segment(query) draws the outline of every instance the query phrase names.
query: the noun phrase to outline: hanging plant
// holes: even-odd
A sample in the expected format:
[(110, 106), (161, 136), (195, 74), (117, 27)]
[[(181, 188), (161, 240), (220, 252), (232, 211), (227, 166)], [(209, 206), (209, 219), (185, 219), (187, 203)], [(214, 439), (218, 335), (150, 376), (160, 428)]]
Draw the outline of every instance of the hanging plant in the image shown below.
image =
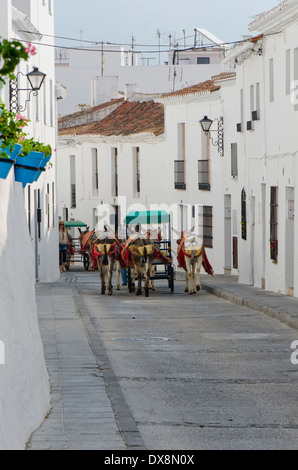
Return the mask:
[(9, 41), (5, 39), (2, 41), (0, 41), (0, 83), (5, 84), (5, 78), (8, 77), (12, 78), (15, 69), (22, 59), (28, 61), (29, 54), (34, 55), (35, 49), (32, 53), (32, 48), (29, 47), (25, 48), (21, 42), (15, 40)]
[(47, 156), (52, 156), (52, 149), (50, 145), (49, 144), (47, 145), (35, 140), (32, 138), (27, 138), (24, 133), (20, 138), (18, 143), (20, 143), (23, 147), (20, 156), (27, 156), (31, 151), (44, 153), (46, 157)]
[[(15, 144), (18, 143), (24, 134), (24, 129), (27, 125), (27, 119), (20, 115), (16, 115), (12, 112), (8, 111), (4, 104), (0, 100), (0, 132), (1, 148), (4, 149), (13, 150)], [(5, 157), (5, 153), (3, 153), (1, 157)]]

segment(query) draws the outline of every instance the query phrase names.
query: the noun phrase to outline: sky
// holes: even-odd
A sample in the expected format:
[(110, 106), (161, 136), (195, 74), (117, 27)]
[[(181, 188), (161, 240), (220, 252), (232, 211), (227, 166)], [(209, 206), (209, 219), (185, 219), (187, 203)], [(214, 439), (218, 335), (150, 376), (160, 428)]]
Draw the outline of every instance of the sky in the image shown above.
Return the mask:
[[(80, 43), (81, 38), (85, 41), (106, 42), (125, 44), (131, 44), (133, 36), (135, 50), (146, 51), (146, 56), (157, 57), (158, 29), (160, 33), (160, 42), (162, 46), (168, 45), (171, 37), (173, 42), (178, 43), (180, 47), (184, 47), (184, 37), (186, 37), (186, 46), (191, 47), (194, 43), (194, 31), (196, 27), (206, 29), (226, 43), (238, 42), (243, 35), (250, 34), (248, 30), (248, 24), (253, 21), (253, 16), (271, 9), (279, 4), (281, 0), (160, 0), (55, 0), (55, 35), (77, 39), (79, 42), (66, 41), (56, 38), (56, 45), (62, 45), (71, 47), (88, 46), (87, 42)], [(139, 47), (139, 45), (156, 45), (156, 47)]]

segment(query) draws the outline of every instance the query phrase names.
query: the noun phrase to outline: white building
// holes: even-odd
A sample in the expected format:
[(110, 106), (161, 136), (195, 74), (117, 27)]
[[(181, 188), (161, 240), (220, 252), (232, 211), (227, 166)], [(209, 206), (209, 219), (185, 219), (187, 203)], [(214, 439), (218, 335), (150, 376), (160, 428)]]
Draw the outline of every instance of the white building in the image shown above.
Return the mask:
[[(5, 361), (2, 354), (0, 365), (0, 415), (0, 450), (15, 450), (24, 449), (33, 431), (38, 428), (50, 410), (50, 387), (38, 325), (35, 292), (36, 278), (45, 281), (52, 281), (58, 278), (58, 238), (56, 200), (56, 184), (55, 153), (53, 153), (52, 168), (40, 176), (39, 181), (23, 189), (21, 182), (15, 182), (14, 168), (5, 180), (0, 178), (0, 283), (1, 287), (0, 306), (0, 337), (2, 352), (5, 351)], [(15, 73), (18, 78), (18, 88), (28, 88), (28, 83), (24, 75), (36, 67), (46, 74), (46, 80), (36, 99), (29, 91), (18, 90), (18, 98), (19, 112), (31, 121), (25, 132), (39, 142), (51, 145), (54, 151), (56, 144), (56, 112), (54, 54), (52, 48), (42, 46), (41, 42), (48, 42), (44, 34), (54, 35), (53, 0), (1, 0), (0, 37), (9, 39), (14, 38), (22, 42), (26, 46), (30, 43), (36, 47), (37, 54), (31, 56), (27, 62), (22, 61)], [(9, 110), (10, 106), (9, 81), (1, 91), (1, 97)]]
[[(11, 24), (2, 35), (22, 41), (26, 45), (30, 42), (36, 49), (36, 55), (32, 55), (27, 62), (22, 62), (15, 72), (18, 77), (18, 88), (28, 88), (29, 84), (24, 75), (36, 67), (47, 75), (40, 91), (36, 97), (28, 91), (18, 91), (18, 104), (21, 108), (19, 112), (30, 121), (25, 129), (29, 136), (43, 143), (51, 145), (53, 153), (51, 163), (46, 172), (41, 175), (38, 182), (25, 188), (24, 196), (30, 234), (35, 257), (35, 271), (37, 280), (48, 282), (55, 281), (59, 277), (58, 255), (58, 234), (56, 206), (57, 202), (56, 191), (56, 152), (57, 133), (56, 88), (54, 58), (54, 49), (40, 44), (50, 44), (51, 40), (46, 35), (54, 35), (54, 22), (53, 1), (49, 0), (40, 2), (36, 0), (13, 0), (10, 14)], [(9, 109), (9, 85), (3, 92), (4, 99)]]
[[(82, 124), (82, 119), (86, 118), (86, 111), (62, 118), (60, 122), (58, 170), (59, 198), (59, 217), (82, 220), (93, 228), (100, 222), (102, 227), (104, 221), (115, 225), (116, 231), (130, 209), (140, 207), (153, 210), (158, 208), (171, 210), (173, 227), (179, 232), (186, 229), (190, 230), (193, 225), (203, 238), (217, 273), (224, 273), (224, 242), (222, 238), (222, 230), (218, 230), (218, 221), (223, 220), (222, 175), (223, 158), (219, 156), (218, 147), (212, 145), (201, 129), (200, 121), (207, 113), (212, 119), (222, 116), (222, 99), (219, 86), (210, 80), (200, 84), (155, 98), (136, 95), (125, 101), (118, 101), (116, 109), (103, 119), (92, 122), (91, 118), (92, 110), (88, 111), (88, 123)], [(112, 219), (104, 219), (107, 204), (111, 207)], [(225, 79), (234, 78), (234, 73), (217, 77), (218, 83)], [(113, 105), (113, 101), (101, 106), (107, 108)], [(93, 107), (94, 113), (98, 113), (98, 107)]]
[(119, 92), (125, 93), (126, 84), (136, 84), (139, 93), (163, 93), (170, 92), (184, 88), (206, 80), (222, 71), (221, 63), (228, 48), (222, 42), (207, 31), (199, 28), (200, 35), (204, 34), (208, 44), (199, 43), (189, 51), (179, 48), (168, 52), (168, 61), (162, 65), (148, 65), (145, 60), (140, 59), (140, 54), (125, 51), (122, 47), (108, 47), (99, 43), (95, 48), (56, 49), (56, 72), (57, 80), (67, 87), (67, 98), (59, 103), (58, 108), (59, 115), (67, 115), (76, 111), (79, 104), (96, 105), (120, 97)]
[[(103, 172), (104, 184), (99, 186), (100, 198), (93, 202), (119, 204), (111, 191), (112, 170), (117, 160), (118, 167), (119, 195), (127, 195), (129, 203), (139, 202), (145, 205), (166, 203), (177, 205), (176, 227), (180, 230), (187, 222), (195, 225), (197, 232), (210, 238), (212, 245), (210, 257), (216, 273), (239, 274), (239, 281), (277, 292), (298, 296), (298, 253), (295, 247), (297, 227), (293, 214), (297, 198), (296, 190), (297, 170), (296, 156), (297, 152), (296, 132), (298, 112), (298, 51), (296, 37), (298, 22), (298, 6), (295, 0), (287, 0), (256, 19), (249, 27), (256, 34), (244, 40), (227, 53), (222, 65), (230, 70), (235, 66), (235, 72), (222, 73), (213, 77), (212, 87), (203, 83), (154, 98), (154, 102), (164, 105), (164, 129), (158, 138), (150, 135), (150, 147), (148, 134), (132, 132), (121, 136), (111, 127), (112, 136), (102, 135), (103, 128), (111, 123), (107, 117), (99, 127), (93, 127), (91, 143), (90, 127), (69, 131), (64, 129), (59, 141), (63, 145), (61, 159), (69, 165), (69, 154), (74, 155), (81, 148), (85, 166), (92, 161), (91, 148), (97, 148), (99, 175)], [(202, 133), (199, 122), (205, 115), (213, 121), (211, 136), (215, 145)], [(135, 158), (139, 158), (138, 168), (140, 183), (139, 199), (134, 198)], [(218, 138), (217, 127), (223, 121), (223, 153), (216, 148)], [(79, 218), (89, 217), (88, 224), (94, 226), (89, 203), (80, 213)], [(92, 166), (84, 170), (92, 179)], [(142, 100), (139, 94), (127, 101)]]
[(242, 221), (242, 226), (247, 229), (238, 237), (239, 247), (239, 280), (277, 292), (298, 296), (298, 254), (294, 244), (297, 234), (297, 223), (294, 218), (294, 210), (297, 199), (297, 146), (296, 131), (298, 123), (297, 89), (298, 67), (297, 31), (298, 21), (298, 6), (296, 1), (288, 0), (282, 2), (275, 8), (264, 14), (249, 25), (250, 30), (256, 32), (257, 36), (232, 49), (226, 60), (235, 61), (237, 74), (235, 95), (237, 106), (233, 127), (238, 130), (234, 142), (234, 152), (238, 154), (238, 175), (234, 175), (235, 182), (232, 194), (232, 210), (238, 210), (238, 225)]

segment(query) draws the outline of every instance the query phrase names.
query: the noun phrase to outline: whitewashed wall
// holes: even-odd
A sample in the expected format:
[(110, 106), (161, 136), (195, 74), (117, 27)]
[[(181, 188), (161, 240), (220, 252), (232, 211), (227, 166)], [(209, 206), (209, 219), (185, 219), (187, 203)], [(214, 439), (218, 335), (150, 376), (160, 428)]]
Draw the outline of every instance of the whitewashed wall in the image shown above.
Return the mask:
[(34, 261), (24, 208), (23, 190), (20, 183), (14, 183), (13, 168), (7, 180), (0, 180), (0, 284), (1, 288), (0, 303), (0, 340), (5, 348), (5, 364), (0, 364), (0, 450), (23, 450), (32, 432), (39, 427), (50, 409), (50, 389), (38, 324), (35, 297)]

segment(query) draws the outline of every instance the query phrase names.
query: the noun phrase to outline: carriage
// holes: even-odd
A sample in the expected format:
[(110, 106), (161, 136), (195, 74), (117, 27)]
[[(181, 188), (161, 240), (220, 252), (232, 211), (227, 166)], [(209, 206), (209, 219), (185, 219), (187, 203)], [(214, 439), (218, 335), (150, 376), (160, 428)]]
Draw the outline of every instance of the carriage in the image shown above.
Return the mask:
[(69, 270), (71, 264), (85, 264), (85, 255), (86, 254), (82, 253), (80, 235), (82, 230), (86, 230), (88, 228), (86, 223), (80, 221), (76, 221), (73, 220), (64, 222), (65, 228), (68, 232), (69, 240), (69, 242), (67, 254), (66, 269)]
[[(173, 264), (171, 244), (171, 221), (170, 214), (163, 210), (157, 210), (155, 211), (132, 211), (128, 213), (125, 220), (126, 224), (126, 232), (127, 238), (131, 237), (134, 233), (137, 226), (138, 232), (146, 236), (151, 239), (153, 243), (158, 249), (159, 253), (169, 261), (168, 263), (164, 263), (160, 257), (156, 257), (153, 262), (153, 271), (151, 277), (152, 280), (167, 280), (171, 292), (174, 292), (174, 288), (175, 272)], [(131, 270), (128, 266), (128, 286), (130, 293), (132, 283), (131, 274)]]

